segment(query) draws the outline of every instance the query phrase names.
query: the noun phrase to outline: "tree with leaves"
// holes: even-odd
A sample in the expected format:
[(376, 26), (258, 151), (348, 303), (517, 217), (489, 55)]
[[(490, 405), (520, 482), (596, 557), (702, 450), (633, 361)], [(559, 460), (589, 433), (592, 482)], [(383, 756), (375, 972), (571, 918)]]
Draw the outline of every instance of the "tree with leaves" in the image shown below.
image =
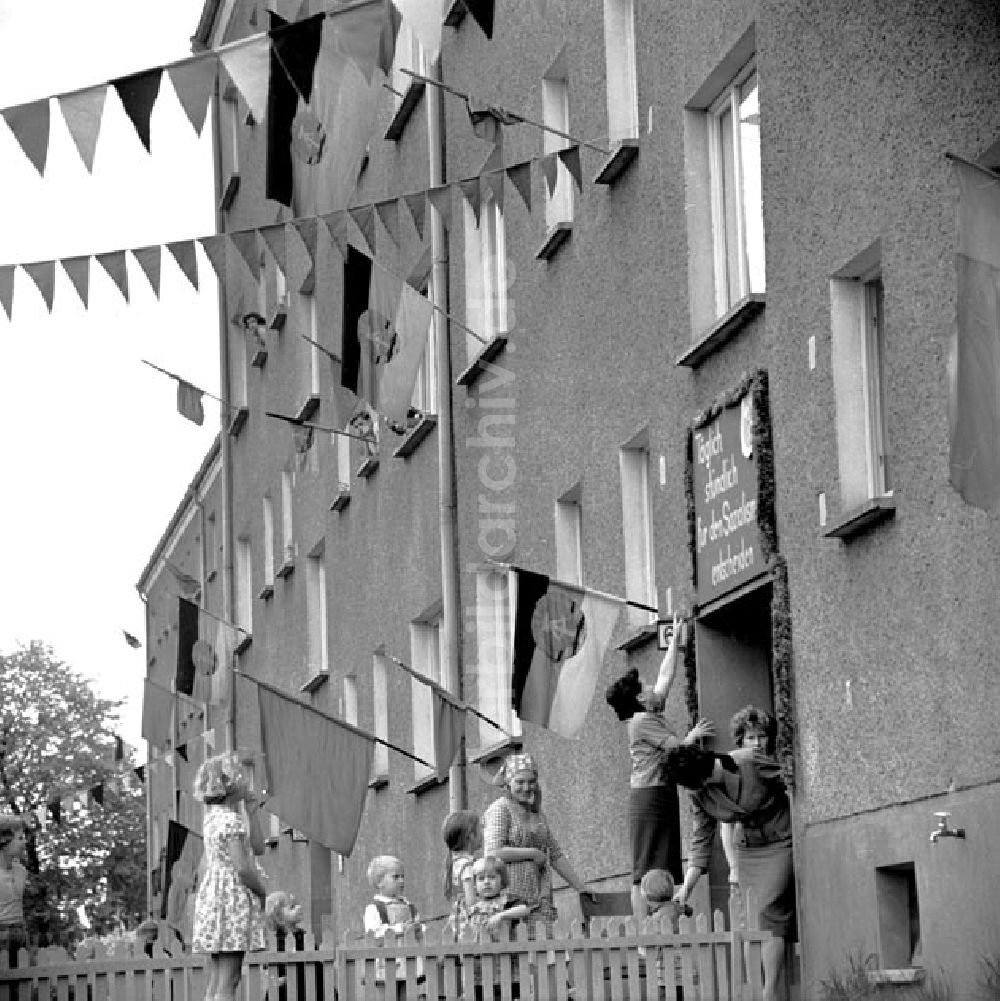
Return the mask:
[(103, 935), (141, 921), (146, 912), (146, 813), (144, 788), (136, 776), (130, 750), (114, 732), (122, 702), (98, 697), (87, 680), (59, 659), (45, 643), (34, 641), (0, 658), (0, 810), (23, 816), (28, 824), (28, 883), (24, 899), (25, 919), (31, 944), (71, 946), (84, 933), (79, 917), (81, 906), (91, 925), (90, 934)]

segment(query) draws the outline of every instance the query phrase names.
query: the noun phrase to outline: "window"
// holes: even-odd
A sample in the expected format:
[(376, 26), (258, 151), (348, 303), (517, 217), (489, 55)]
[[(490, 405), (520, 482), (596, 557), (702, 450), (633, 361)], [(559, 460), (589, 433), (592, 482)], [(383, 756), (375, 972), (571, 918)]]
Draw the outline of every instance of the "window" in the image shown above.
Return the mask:
[[(543, 79), (542, 88), (543, 119), (545, 125), (564, 133), (570, 133), (569, 108), (569, 88), (565, 64), (565, 51), (563, 51)], [(573, 215), (573, 183), (568, 168), (561, 160), (557, 160), (556, 183), (551, 196), (546, 185), (545, 215), (546, 227), (550, 230), (558, 224), (571, 222)], [(543, 134), (543, 150), (547, 154), (566, 148), (569, 144), (569, 140), (546, 130)]]
[[(383, 741), (387, 741), (389, 736), (388, 719), (387, 667), (385, 655), (374, 654), (373, 662), (374, 735)], [(376, 743), (374, 748), (373, 769), (373, 782), (389, 781), (389, 760), (388, 747), (383, 743)]]
[(757, 75), (752, 65), (743, 70), (711, 107), (708, 116), (710, 173), (716, 313), (720, 317), (752, 292), (764, 292), (764, 242), (761, 187), (760, 140), (760, 110)]
[(231, 348), (231, 360), (232, 368), (230, 376), (231, 382), (231, 401), (233, 406), (237, 408), (246, 408), (248, 404), (247, 370), (248, 362), (246, 335), (242, 327), (237, 329), (231, 326), (229, 330), (233, 333), (230, 338)]
[(343, 719), (348, 723), (355, 726), (358, 726), (358, 702), (357, 679), (355, 675), (346, 675), (343, 680)]
[(921, 954), (921, 940), (920, 917), (915, 868), (912, 862), (876, 868), (875, 872), (878, 919), (880, 960), (882, 969), (902, 969), (919, 965)]
[(328, 638), (328, 621), (325, 552), (324, 546), (321, 542), (308, 556), (306, 567), (307, 643), (308, 666), (310, 678), (329, 673)]
[(263, 529), (263, 538), (264, 552), (263, 556), (264, 578), (264, 587), (273, 587), (275, 576), (274, 549), (274, 526), (273, 503), (269, 495), (265, 495), (262, 499)]
[(342, 490), (349, 490), (351, 478), (351, 438), (341, 434), (332, 435), (332, 446), (335, 452), (338, 486)]
[(880, 243), (876, 241), (837, 273), (831, 281), (831, 358), (837, 413), (837, 438), (842, 507), (845, 511), (891, 493), (885, 397), (885, 352), (884, 294), (881, 276)]
[(213, 511), (206, 517), (205, 530), (206, 538), (205, 542), (207, 563), (206, 570), (206, 578), (210, 581), (216, 576), (218, 563), (217, 541), (218, 537), (217, 530), (216, 516)]
[[(472, 207), (465, 202), (466, 265), (466, 321), (468, 326), (482, 335), (488, 340), (507, 330), (507, 285), (505, 235), (503, 212), (490, 192), (483, 198), (478, 225)], [(467, 333), (466, 341), (468, 355), (471, 359), (481, 351), (482, 343)]]
[[(625, 556), (626, 596), (629, 600), (656, 607), (656, 595), (652, 537), (651, 502), (649, 479), (649, 453), (647, 432), (643, 431), (624, 446), (619, 451), (622, 496), (623, 530)], [(644, 626), (656, 620), (656, 613), (628, 606), (629, 621), (634, 627)]]
[[(432, 316), (425, 349), (416, 377), (412, 401), (412, 405), (423, 414), (437, 413), (437, 330), (435, 320)], [(409, 277), (409, 284), (422, 294), (434, 301), (432, 292), (433, 276), (431, 272), (431, 259), (429, 253)]]
[(283, 469), (281, 474), (282, 524), (282, 565), (294, 562), (296, 551), (294, 537), (293, 514), (293, 472), (289, 469)]
[(304, 377), (304, 389), (303, 398), (320, 398), (320, 376), (323, 359), (321, 350), (316, 345), (320, 340), (317, 304), (316, 296), (310, 295), (301, 295), (301, 302), (304, 322), (310, 342), (303, 342), (303, 346), (307, 349)]
[(252, 555), (251, 540), (249, 536), (240, 536), (237, 541), (236, 553), (237, 613), (237, 625), (248, 633), (252, 633)]
[(239, 160), (240, 129), (238, 89), (230, 82), (223, 97), (222, 106), (223, 128), (228, 130), (228, 150), (224, 150), (223, 157), (228, 153), (229, 165), (222, 188), (219, 205), (220, 211), (227, 212), (232, 206), (240, 187)]
[[(410, 623), (411, 659), (413, 669), (436, 684), (442, 684), (444, 656), (442, 649), (443, 635), (441, 628), (441, 612), (434, 612), (423, 619)], [(435, 753), (433, 697), (432, 688), (413, 677), (411, 681), (411, 697), (414, 755), (435, 766)], [(414, 762), (414, 780), (419, 782), (435, 774), (434, 768), (420, 762)]]
[(478, 719), (480, 745), (488, 747), (507, 739), (507, 734), (514, 736), (521, 734), (521, 725), (511, 705), (511, 682), (515, 596), (515, 578), (511, 572), (489, 571), (476, 574), (476, 624), (478, 671), (477, 682), (477, 700), (479, 712), (498, 725), (493, 726), (484, 719)]
[(561, 581), (577, 584), (583, 584), (582, 549), (582, 511), (579, 501), (580, 490), (579, 485), (555, 502), (555, 515), (556, 577)]
[(634, 0), (604, 0), (605, 61), (607, 77), (607, 98), (609, 142), (612, 146), (626, 139), (638, 138), (639, 133), (638, 120)]
[(411, 26), (404, 21), (401, 25), (397, 37), (394, 61), (391, 71), (391, 85), (394, 92), (394, 106), (397, 111), (404, 105), (406, 93), (417, 83), (414, 78), (403, 71), (408, 70), (424, 76), (428, 76), (428, 61), (422, 46)]

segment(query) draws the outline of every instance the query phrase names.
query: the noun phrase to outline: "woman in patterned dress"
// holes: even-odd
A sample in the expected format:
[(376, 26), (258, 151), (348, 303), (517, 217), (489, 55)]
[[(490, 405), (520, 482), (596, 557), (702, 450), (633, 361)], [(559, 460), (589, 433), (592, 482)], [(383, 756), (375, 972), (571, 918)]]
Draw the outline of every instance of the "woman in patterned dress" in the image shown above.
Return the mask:
[(233, 1001), (241, 979), (243, 956), (246, 951), (264, 949), (265, 943), (262, 917), (266, 893), (262, 875), (254, 862), (250, 848), (248, 826), (240, 811), (240, 804), (247, 801), (249, 810), (258, 806), (250, 789), (249, 780), (238, 754), (228, 753), (206, 759), (195, 774), (192, 795), (206, 805), (203, 824), (205, 870), (197, 894), (193, 927), (192, 951), (209, 954), (206, 1001)]
[(552, 899), (551, 868), (582, 895), (589, 892), (564, 855), (539, 807), (540, 797), (537, 767), (529, 754), (513, 754), (508, 757), (498, 777), (506, 791), (488, 806), (483, 817), (485, 854), (501, 858), (507, 865), (510, 897), (528, 905), (531, 918), (548, 922), (555, 921), (556, 911)]

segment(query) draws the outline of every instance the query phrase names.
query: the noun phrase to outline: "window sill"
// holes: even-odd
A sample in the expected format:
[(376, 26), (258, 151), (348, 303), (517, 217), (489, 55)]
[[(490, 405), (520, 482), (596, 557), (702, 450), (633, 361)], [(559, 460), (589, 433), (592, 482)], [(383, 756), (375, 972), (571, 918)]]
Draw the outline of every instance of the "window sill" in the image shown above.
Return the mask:
[(241, 406), (234, 409), (228, 428), (228, 432), (233, 438), (239, 435), (247, 421), (249, 413), (249, 408), (245, 406)]
[(283, 329), (286, 323), (288, 314), (288, 305), (286, 299), (283, 297), (275, 306), (269, 319), (268, 324), (269, 329), (279, 332)]
[(887, 985), (911, 985), (923, 982), (927, 973), (921, 966), (899, 969), (889, 969), (871, 970), (866, 972), (866, 978), (869, 984), (874, 986)]
[(604, 185), (612, 185), (632, 164), (637, 158), (639, 150), (639, 138), (626, 138), (615, 143), (609, 156), (596, 176), (593, 183)]
[(240, 187), (240, 176), (238, 172), (233, 172), (227, 180), (220, 199), (219, 208), (220, 212), (228, 212), (232, 206)]
[(295, 561), (294, 557), (288, 557), (285, 560), (275, 573), (276, 577), (284, 580), (291, 576), (294, 572), (295, 568)]
[(379, 465), (379, 456), (375, 454), (366, 457), (356, 471), (357, 476), (366, 479), (373, 475)]
[(424, 93), (427, 84), (412, 78), (388, 127), (384, 137), (386, 141), (397, 142), (401, 137), (407, 123)]
[(278, 847), (279, 843), (279, 837), (275, 836), (270, 836), (266, 838), (265, 837), (264, 842), (265, 846), (269, 847), (274, 848)]
[(495, 359), (504, 349), (507, 342), (506, 334), (496, 334), (482, 349), (469, 365), (456, 377), (456, 384), (467, 387), (471, 386), (485, 369), (486, 365)]
[(765, 293), (752, 293), (739, 302), (727, 313), (717, 320), (698, 341), (676, 360), (676, 365), (695, 368), (706, 358), (726, 344), (764, 310), (765, 302)]
[(642, 626), (633, 628), (630, 632), (621, 642), (617, 644), (616, 649), (622, 651), (631, 651), (637, 649), (657, 640), (659, 636), (659, 631), (656, 623), (649, 623)]
[(395, 458), (408, 458), (436, 426), (437, 420), (434, 414), (424, 414), (417, 423), (406, 435), (393, 454)]
[(267, 351), (262, 348), (258, 348), (252, 355), (250, 363), (252, 367), (263, 368), (266, 362), (268, 355)]
[(245, 631), (234, 648), (234, 654), (239, 655), (246, 651), (250, 646), (252, 642), (252, 635)]
[(542, 245), (535, 254), (536, 259), (548, 261), (552, 259), (559, 249), (572, 233), (572, 223), (568, 221), (562, 221), (555, 224), (550, 228)]
[(351, 496), (349, 486), (341, 484), (330, 505), (330, 510), (339, 512), (345, 509), (350, 502)]
[(406, 793), (418, 796), (434, 788), (447, 783), (447, 777), (440, 779), (436, 773), (432, 773), (416, 781), (406, 789)]
[(389, 776), (386, 774), (379, 774), (371, 778), (368, 784), (369, 788), (375, 791), (377, 791), (388, 786), (389, 784)]
[(849, 541), (883, 521), (894, 518), (896, 507), (894, 499), (890, 494), (873, 498), (844, 515), (824, 532), (826, 538), (838, 538), (845, 542)]
[(520, 750), (522, 746), (522, 741), (520, 737), (508, 737), (494, 744), (484, 745), (477, 749), (470, 750), (467, 754), (467, 762), (481, 765), (503, 756), (510, 752), (515, 752)]
[(301, 405), (296, 416), (296, 421), (310, 421), (320, 406), (320, 397), (317, 395), (309, 394)]
[(467, 12), (464, 0), (452, 0), (445, 13), (443, 23), (447, 26), (457, 28), (463, 21)]
[(217, 570), (214, 568), (208, 571), (206, 575), (206, 581), (211, 582), (215, 580), (217, 576)]
[(272, 598), (274, 594), (274, 585), (269, 583), (264, 585), (263, 585), (258, 593), (258, 598), (261, 600), (268, 600)]
[(329, 681), (329, 673), (321, 671), (315, 674), (300, 687), (300, 691), (310, 694), (314, 693), (325, 684)]

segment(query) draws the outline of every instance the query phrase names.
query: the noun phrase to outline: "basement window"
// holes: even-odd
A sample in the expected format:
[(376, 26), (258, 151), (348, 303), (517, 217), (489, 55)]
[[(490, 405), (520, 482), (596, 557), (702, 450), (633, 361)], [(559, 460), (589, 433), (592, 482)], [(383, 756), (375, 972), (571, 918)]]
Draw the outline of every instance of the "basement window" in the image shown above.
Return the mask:
[(876, 868), (875, 875), (878, 918), (879, 954), (882, 970), (908, 969), (919, 966), (922, 952), (921, 943), (920, 913), (914, 863), (909, 862)]

